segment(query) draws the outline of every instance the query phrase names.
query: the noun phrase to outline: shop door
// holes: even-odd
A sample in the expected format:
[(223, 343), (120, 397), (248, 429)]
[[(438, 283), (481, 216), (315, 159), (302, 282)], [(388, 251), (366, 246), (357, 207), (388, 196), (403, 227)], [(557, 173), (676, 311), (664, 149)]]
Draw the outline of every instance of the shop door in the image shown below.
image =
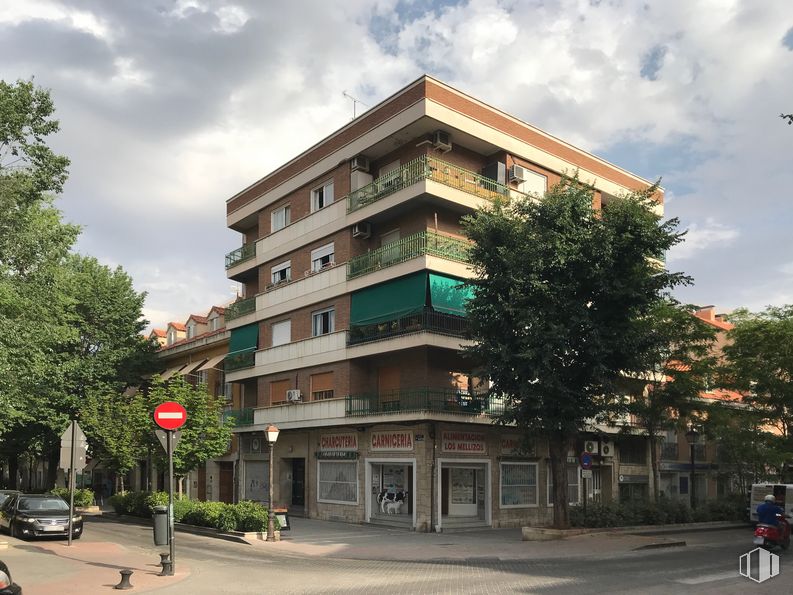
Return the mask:
[(233, 463), (229, 462), (220, 462), (219, 489), (219, 501), (227, 503), (232, 503), (233, 501), (234, 488), (233, 484), (234, 482)]
[(198, 470), (197, 491), (197, 499), (204, 501), (207, 499), (206, 494), (206, 466), (202, 465)]
[(449, 471), (450, 490), (449, 491), (449, 516), (468, 516), (472, 517), (477, 516), (477, 510), (476, 469), (472, 468), (456, 467), (451, 467)]
[(292, 460), (292, 493), (291, 504), (297, 506), (304, 506), (305, 502), (305, 459), (297, 458)]

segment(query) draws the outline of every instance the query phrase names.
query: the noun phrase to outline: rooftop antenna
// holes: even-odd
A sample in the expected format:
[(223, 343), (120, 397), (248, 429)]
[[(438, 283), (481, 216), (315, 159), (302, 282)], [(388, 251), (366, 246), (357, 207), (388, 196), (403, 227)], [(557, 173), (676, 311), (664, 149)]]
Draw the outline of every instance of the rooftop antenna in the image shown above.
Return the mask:
[(234, 283), (229, 286), (232, 294), (236, 297), (234, 298), (237, 299), (240, 297), (240, 286), (238, 283)]
[(356, 114), (356, 110), (357, 104), (359, 104), (366, 108), (370, 107), (355, 97), (346, 92), (346, 90), (341, 94), (346, 98), (352, 100), (353, 104), (353, 119), (357, 118)]

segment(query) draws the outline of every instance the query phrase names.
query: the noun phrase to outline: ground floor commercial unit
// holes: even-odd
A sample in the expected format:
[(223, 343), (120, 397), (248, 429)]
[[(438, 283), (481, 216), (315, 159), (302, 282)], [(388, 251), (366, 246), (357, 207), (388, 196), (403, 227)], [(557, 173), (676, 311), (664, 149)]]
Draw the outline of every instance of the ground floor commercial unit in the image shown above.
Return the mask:
[[(422, 532), (481, 526), (502, 527), (551, 524), (553, 511), (553, 492), (547, 446), (538, 441), (531, 450), (521, 449), (522, 437), (514, 430), (498, 426), (448, 422), (419, 421), (411, 423), (282, 430), (273, 450), (274, 470), (274, 504), (297, 514), (328, 520), (400, 526)], [(568, 459), (568, 492), (571, 504), (578, 504), (585, 497), (590, 501), (609, 501), (618, 497), (624, 486), (649, 482), (648, 466), (621, 466), (613, 456), (597, 457), (590, 474), (582, 471), (577, 454), (572, 450)], [(269, 502), (269, 446), (262, 432), (240, 433), (240, 457), (237, 463), (240, 499)]]

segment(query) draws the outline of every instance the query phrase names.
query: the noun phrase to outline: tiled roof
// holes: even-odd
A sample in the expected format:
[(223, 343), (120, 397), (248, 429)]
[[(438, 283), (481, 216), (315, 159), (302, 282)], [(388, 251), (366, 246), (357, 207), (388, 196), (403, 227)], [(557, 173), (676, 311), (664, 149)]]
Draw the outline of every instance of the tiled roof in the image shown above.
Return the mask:
[(205, 324), (208, 322), (208, 318), (206, 316), (202, 316), (194, 314), (192, 314), (188, 319), (188, 321), (193, 320), (200, 324)]
[(734, 325), (723, 319), (723, 315), (716, 314), (714, 306), (709, 306), (698, 310), (694, 314), (696, 317), (710, 325), (721, 330), (730, 330), (734, 328)]
[(179, 331), (186, 331), (186, 327), (183, 323), (175, 322), (169, 322), (167, 326), (172, 327), (175, 329)]
[(225, 327), (221, 327), (221, 328), (211, 331), (206, 332), (199, 334), (194, 337), (190, 338), (184, 338), (177, 341), (169, 345), (162, 346), (159, 350), (159, 352), (162, 352), (172, 348), (180, 347), (198, 340), (202, 339), (225, 332)]
[(149, 337), (153, 336), (160, 337), (165, 337), (166, 335), (166, 331), (162, 329), (154, 329), (150, 332)]

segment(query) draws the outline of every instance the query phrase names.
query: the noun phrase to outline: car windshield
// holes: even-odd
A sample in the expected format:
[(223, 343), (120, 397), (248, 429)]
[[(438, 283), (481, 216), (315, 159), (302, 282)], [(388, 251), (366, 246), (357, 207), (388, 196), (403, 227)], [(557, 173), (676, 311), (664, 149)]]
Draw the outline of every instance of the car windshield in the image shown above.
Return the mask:
[(18, 506), (18, 510), (32, 511), (39, 510), (68, 510), (68, 506), (65, 501), (57, 497), (47, 498), (29, 498), (21, 497)]
[(0, 493), (0, 505), (1, 507), (10, 496), (11, 494), (4, 493)]

